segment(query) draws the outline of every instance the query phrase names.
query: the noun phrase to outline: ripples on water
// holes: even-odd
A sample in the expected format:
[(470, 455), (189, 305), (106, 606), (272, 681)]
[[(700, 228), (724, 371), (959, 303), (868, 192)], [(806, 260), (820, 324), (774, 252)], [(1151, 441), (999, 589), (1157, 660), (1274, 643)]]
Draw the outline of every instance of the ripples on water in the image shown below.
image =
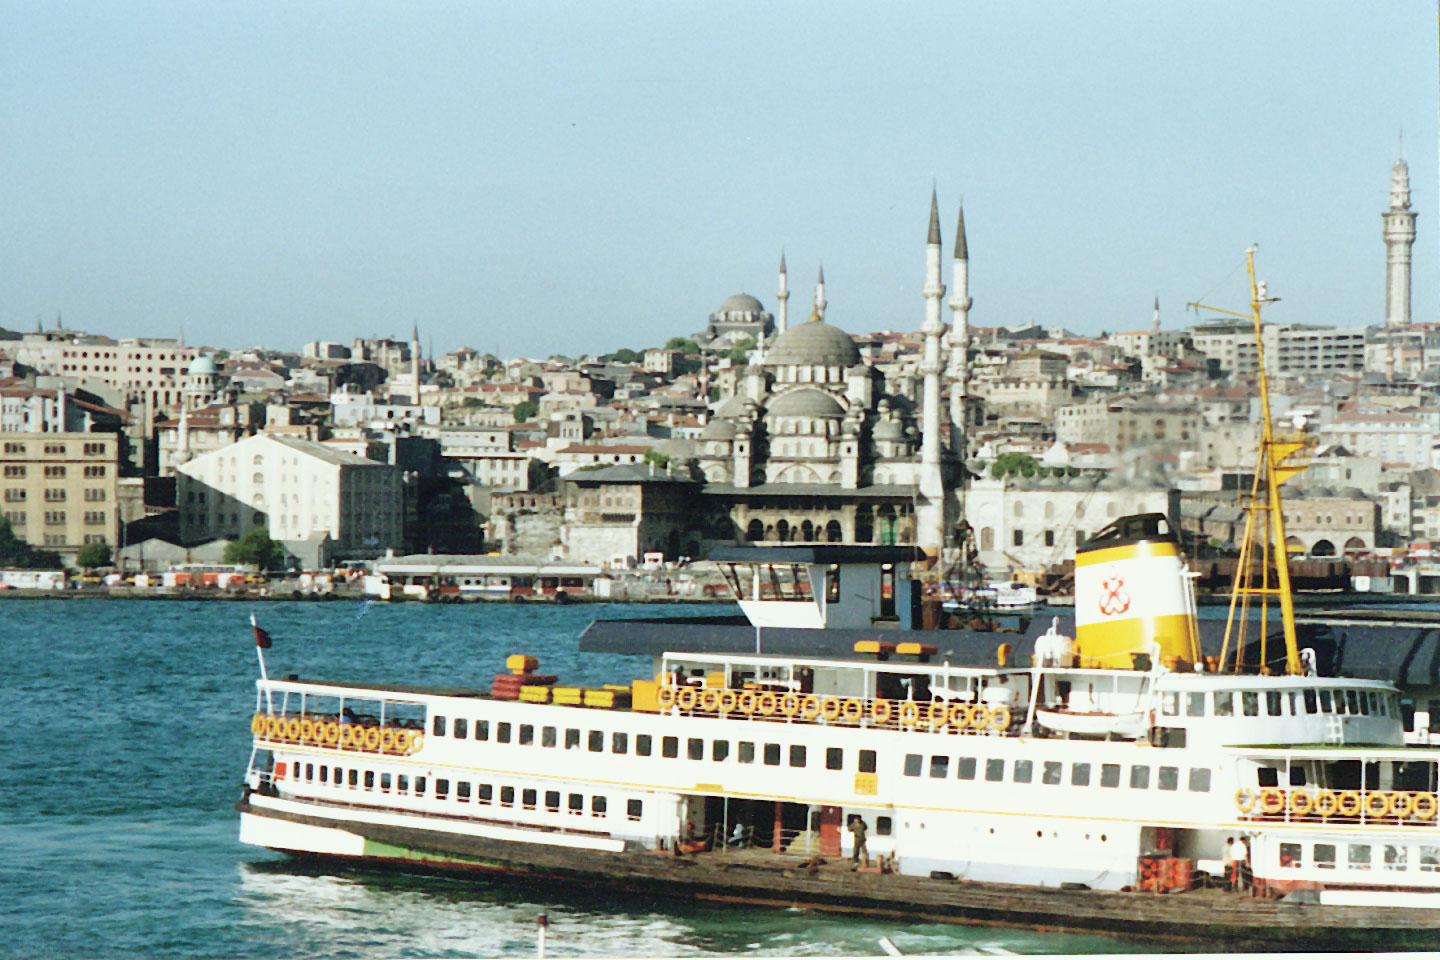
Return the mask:
[(578, 654), (575, 639), (593, 617), (714, 615), (715, 606), (449, 606), (153, 601), (149, 600), (1, 600), (9, 712), (0, 775), (0, 957), (164, 957), (317, 958), (534, 956), (536, 916), (549, 914), (548, 955), (630, 957), (741, 954), (776, 956), (876, 955), (878, 938), (888, 935), (906, 954), (948, 954), (1000, 949), (1024, 953), (1121, 951), (1128, 947), (1118, 940), (942, 925), (903, 925), (804, 912), (602, 897), (506, 882), (315, 868), (237, 843), (235, 812), (255, 702), (256, 657), (247, 619), (252, 608), (276, 640), (266, 659), (271, 676), (487, 686), (508, 653), (532, 652), (544, 671), (578, 684), (623, 681), (649, 672), (648, 658)]

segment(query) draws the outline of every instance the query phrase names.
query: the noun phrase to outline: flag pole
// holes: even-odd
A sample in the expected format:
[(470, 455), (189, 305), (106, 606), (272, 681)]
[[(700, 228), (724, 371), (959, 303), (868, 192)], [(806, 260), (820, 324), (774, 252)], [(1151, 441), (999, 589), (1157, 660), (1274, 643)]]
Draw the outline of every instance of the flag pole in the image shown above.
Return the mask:
[(268, 686), (268, 681), (263, 652), (264, 646), (261, 642), (262, 632), (258, 626), (257, 618), (252, 611), (250, 618), (256, 641), (257, 657), (262, 681), (267, 681), (265, 688), (267, 712), (273, 714), (273, 695)]

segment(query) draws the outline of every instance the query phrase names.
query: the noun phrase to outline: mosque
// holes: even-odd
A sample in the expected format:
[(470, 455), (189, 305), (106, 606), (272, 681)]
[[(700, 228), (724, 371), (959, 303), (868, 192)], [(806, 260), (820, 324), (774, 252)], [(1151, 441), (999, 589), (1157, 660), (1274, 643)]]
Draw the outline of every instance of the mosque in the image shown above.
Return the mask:
[[(707, 481), (706, 496), (722, 505), (733, 530), (754, 542), (918, 544), (934, 557), (951, 539), (958, 512), (955, 495), (963, 446), (964, 373), (968, 328), (968, 261), (962, 208), (955, 247), (951, 324), (941, 322), (941, 240), (936, 200), (933, 194), (926, 252), (924, 351), (920, 365), (923, 390), (903, 389), (865, 362), (851, 336), (827, 322), (823, 270), (819, 277), (809, 320), (789, 328), (787, 321), (788, 288), (785, 261), (781, 256), (775, 336), (759, 340), (734, 394), (718, 404), (700, 437), (697, 461)], [(942, 401), (942, 377), (950, 382), (950, 403)], [(768, 317), (756, 300), (753, 313)]]

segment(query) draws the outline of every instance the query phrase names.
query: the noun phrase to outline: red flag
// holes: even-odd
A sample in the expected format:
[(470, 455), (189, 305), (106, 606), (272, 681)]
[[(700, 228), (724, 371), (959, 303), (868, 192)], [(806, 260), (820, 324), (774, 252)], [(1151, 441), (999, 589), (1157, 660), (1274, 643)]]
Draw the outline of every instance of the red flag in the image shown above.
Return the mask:
[(257, 647), (263, 649), (271, 648), (272, 640), (269, 634), (252, 621), (252, 628), (254, 632)]

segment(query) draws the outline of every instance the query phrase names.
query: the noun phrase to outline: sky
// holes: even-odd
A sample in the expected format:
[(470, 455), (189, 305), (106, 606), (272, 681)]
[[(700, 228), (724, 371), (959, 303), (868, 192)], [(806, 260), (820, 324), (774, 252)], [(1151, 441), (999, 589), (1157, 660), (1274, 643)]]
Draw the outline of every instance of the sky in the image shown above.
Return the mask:
[(119, 337), (180, 335), (191, 345), (299, 349), (306, 341), (420, 333), (437, 354), (464, 345), (510, 357), (638, 349), (699, 331), (726, 295), (748, 291), (774, 311), (780, 252), (788, 259), (791, 321), (807, 316), (818, 267), (825, 270), (828, 321), (850, 332), (918, 329), (923, 321), (924, 244), (932, 186), (939, 194), (947, 266), (962, 197), (970, 256), (972, 325), (1058, 324), (1086, 334), (1148, 327), (1157, 295), (1166, 327), (1193, 323), (1187, 300), (1245, 310), (1244, 251), (1253, 242), (1275, 322), (1370, 326), (1384, 321), (1385, 250), (1380, 234), (1393, 162), (1404, 151), (1419, 216), (1412, 285), (1415, 320), (1440, 321), (1437, 9), (1433, 0), (949, 2), (432, 2), (150, 2), (0, 0), (0, 327), (33, 331), (38, 321)]

